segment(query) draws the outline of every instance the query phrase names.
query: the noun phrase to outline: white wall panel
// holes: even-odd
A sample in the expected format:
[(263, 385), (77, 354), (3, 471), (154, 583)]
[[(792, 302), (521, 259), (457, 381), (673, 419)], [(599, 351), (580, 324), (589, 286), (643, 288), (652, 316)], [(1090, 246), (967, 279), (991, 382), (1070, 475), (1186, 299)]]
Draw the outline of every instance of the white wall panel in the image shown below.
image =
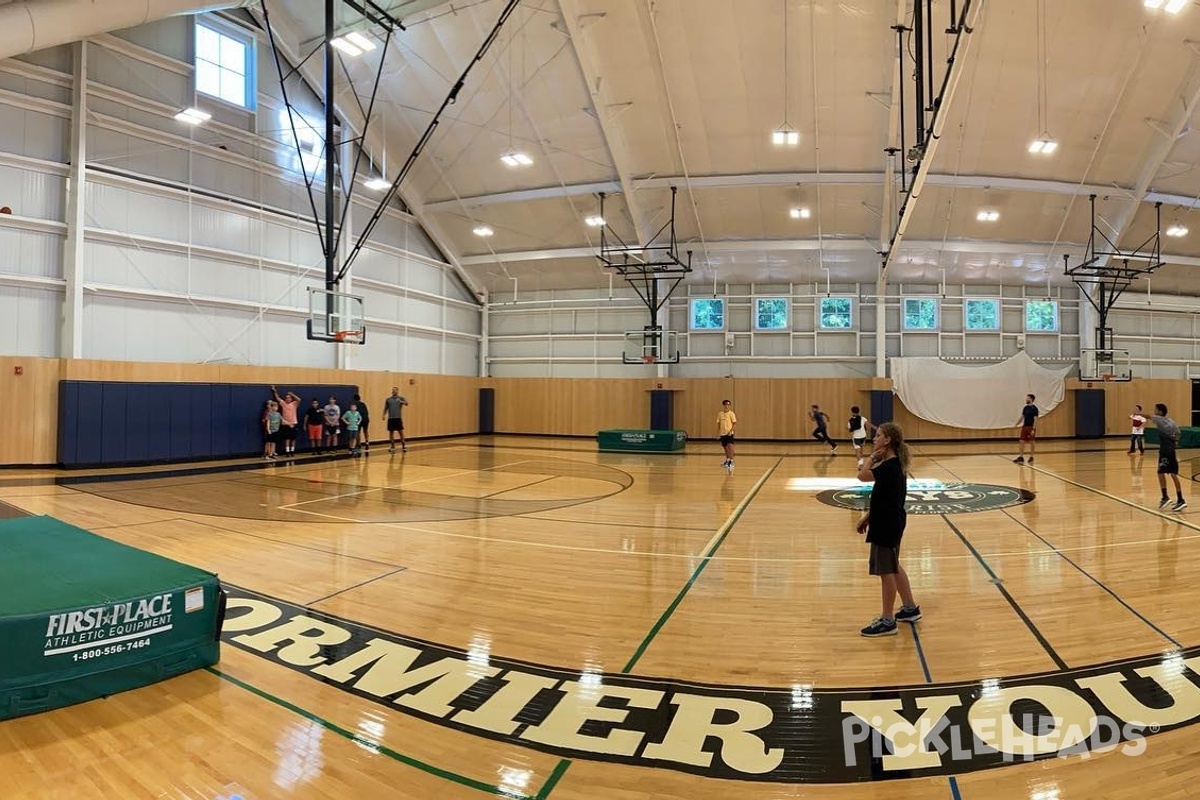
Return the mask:
[(9, 206), (17, 215), (47, 220), (63, 221), (66, 177), (61, 175), (37, 171), (36, 169), (5, 165), (0, 165), (0, 206)]
[(62, 278), (62, 254), (63, 238), (61, 234), (0, 226), (0, 273), (5, 273), (56, 278)]
[[(323, 286), (323, 259), (309, 199), (299, 173), (281, 173), (281, 165), (295, 166), (290, 134), (280, 131), (279, 107), (260, 102), (256, 118), (267, 135), (255, 134), (255, 115), (215, 106), (212, 123), (195, 129), (173, 120), (174, 110), (194, 102), (189, 60), (194, 19), (181, 17), (117, 34), (127, 44), (95, 43), (89, 48), (88, 180), (84, 205), (84, 358), (333, 366), (337, 347), (305, 339), (309, 286)], [(422, 230), (408, 219), (389, 213), (377, 228), (383, 249), (365, 249), (357, 268), (391, 288), (365, 285), (354, 291), (368, 297), (367, 314), (387, 321), (431, 328), (431, 332), (376, 324), (351, 359), (362, 367), (478, 374), (480, 311), (451, 301), (475, 299), (452, 276), (449, 265), (425, 261), (438, 253)], [(40, 80), (37, 70), (0, 69), (0, 89), (18, 100), (0, 104), (0, 168), (0, 205), (10, 205), (18, 217), (61, 222), (65, 220), (65, 169), (2, 158), (4, 154), (66, 164), (70, 87), (50, 73)], [(57, 355), (63, 291), (20, 286), (19, 277), (61, 278), (64, 234), (19, 219), (0, 221), (0, 276), (13, 275), (7, 286), (0, 280), (0, 351)], [(71, 76), (71, 48), (59, 48), (22, 59)], [(292, 97), (315, 119), (321, 109), (311, 91), (292, 78)], [(269, 84), (275, 68), (260, 47), (258, 64), (271, 67), (260, 77)], [(374, 205), (368, 197), (354, 215), (364, 222)], [(46, 100), (64, 105), (59, 115), (45, 108)]]
[(0, 103), (0, 152), (12, 153), (62, 163), (66, 162), (69, 134), (69, 122), (66, 118), (5, 103)]
[(89, 50), (88, 63), (89, 78), (93, 81), (144, 98), (180, 108), (192, 104), (191, 93), (191, 82), (188, 76), (166, 70), (155, 65), (134, 59), (101, 46), (90, 46)]
[(39, 357), (52, 357), (57, 356), (59, 319), (63, 293), (55, 290), (7, 286), (0, 283), (0, 354)]

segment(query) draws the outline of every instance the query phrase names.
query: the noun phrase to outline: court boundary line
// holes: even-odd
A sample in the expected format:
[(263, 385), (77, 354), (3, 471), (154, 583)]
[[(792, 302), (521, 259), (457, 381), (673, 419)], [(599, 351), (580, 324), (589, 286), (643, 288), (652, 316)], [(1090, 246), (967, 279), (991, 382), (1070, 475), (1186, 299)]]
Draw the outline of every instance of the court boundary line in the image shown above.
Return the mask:
[[(920, 638), (917, 623), (911, 623), (907, 625), (910, 628), (916, 651), (919, 657), (923, 673), (926, 680), (926, 684), (931, 686), (935, 685), (928, 664)], [(952, 800), (961, 800), (961, 794), (957, 783), (956, 776), (950, 775), (948, 779)]]
[(1107, 593), (1128, 611), (1169, 642), (1181, 650), (1184, 646), (1180, 642), (1160, 628), (1124, 600), (1121, 596), (1099, 579), (1086, 570), (1063, 553), (1041, 535), (1013, 515), (1006, 509), (1002, 509), (1006, 515), (1016, 523), (1045, 544), (1052, 551), (1058, 555), (1083, 575)]
[(1052, 660), (1060, 670), (1066, 670), (1070, 667), (1057, 653), (1052, 646), (1005, 587), (1003, 582), (961, 530), (950, 521), (946, 514), (939, 515), (943, 520), (970, 551), (992, 580), (992, 582)]
[(406, 570), (408, 567), (401, 566), (388, 572), (362, 581), (346, 588), (340, 589), (325, 596), (309, 601), (302, 603), (304, 607), (309, 608), (339, 595), (367, 585), (374, 582), (390, 577)]
[[(746, 509), (783, 461), (781, 456), (756, 482), (734, 509), (726, 520), (716, 531), (703, 550), (700, 562), (694, 569), (690, 577), (644, 637), (631, 657), (618, 674), (629, 674), (644, 654), (653, 640), (665, 625), (710, 562), (717, 549), (721, 546)], [(546, 800), (554, 786), (544, 784), (536, 800)], [(556, 769), (557, 776), (554, 783), (562, 776), (573, 762), (567, 761), (560, 770)]]
[(644, 654), (650, 644), (683, 600), (741, 517), (745, 510), (782, 462), (780, 457), (756, 482), (731, 513), (729, 517), (716, 531), (713, 536), (701, 551), (701, 559), (692, 574), (673, 600), (662, 613), (621, 671), (628, 674)]
[[(515, 800), (543, 800), (546, 783), (538, 795), (526, 795), (453, 772), (399, 752), (388, 746), (355, 733), (302, 707), (281, 698), (213, 666), (202, 668), (211, 674), (286, 710), (296, 714), (354, 744), (437, 778), (496, 796), (511, 798)], [(547, 779), (546, 784), (550, 781), (560, 771), (557, 766)]]
[[(1184, 649), (1184, 645), (1159, 627), (1125, 601), (1120, 595), (1069, 557), (1064, 550), (1059, 548), (1013, 514), (1010, 508), (1001, 508), (1002, 512), (1015, 523), (1037, 539), (1053, 552), (1073, 567), (1081, 574), (1098, 586), (1142, 622), (1177, 648)], [(1115, 500), (1121, 499), (1096, 489), (1072, 481), (1037, 467), (1029, 466), (1033, 470), (1109, 497)], [(933, 460), (934, 464), (957, 478), (961, 479), (955, 472), (945, 465)], [(1178, 521), (1178, 518), (1159, 513), (1159, 516)], [(1104, 550), (1114, 546), (1105, 544)], [(1100, 545), (1095, 549), (1102, 549)], [(1142, 540), (1148, 542), (1153, 540)]]

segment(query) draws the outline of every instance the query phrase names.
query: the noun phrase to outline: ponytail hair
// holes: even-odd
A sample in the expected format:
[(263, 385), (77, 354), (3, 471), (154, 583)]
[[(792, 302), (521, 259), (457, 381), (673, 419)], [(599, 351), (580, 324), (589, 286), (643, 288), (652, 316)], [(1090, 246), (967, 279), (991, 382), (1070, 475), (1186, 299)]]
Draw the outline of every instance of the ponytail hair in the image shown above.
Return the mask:
[(905, 441), (903, 432), (899, 425), (893, 422), (887, 422), (879, 425), (877, 431), (889, 437), (891, 449), (895, 452), (903, 473), (906, 477), (910, 475), (911, 454), (909, 447)]

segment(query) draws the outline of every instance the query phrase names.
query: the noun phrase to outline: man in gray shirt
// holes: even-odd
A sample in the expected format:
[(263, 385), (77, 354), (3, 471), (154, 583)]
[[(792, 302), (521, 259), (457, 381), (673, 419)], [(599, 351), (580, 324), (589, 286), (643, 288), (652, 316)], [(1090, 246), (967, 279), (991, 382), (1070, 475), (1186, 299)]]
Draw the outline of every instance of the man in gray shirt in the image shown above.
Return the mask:
[(402, 452), (407, 452), (402, 415), (402, 407), (408, 405), (408, 400), (399, 395), (398, 387), (393, 387), (391, 395), (385, 399), (384, 404), (389, 440), (389, 453), (394, 453), (396, 436), (398, 433)]
[(1170, 506), (1170, 510), (1177, 512), (1184, 510), (1187, 506), (1182, 493), (1176, 449), (1181, 433), (1177, 423), (1167, 416), (1169, 410), (1165, 404), (1159, 403), (1155, 405), (1155, 414), (1151, 415), (1150, 419), (1157, 429), (1160, 446), (1158, 469), (1158, 479), (1162, 495), (1159, 508), (1164, 509), (1170, 505), (1170, 500), (1166, 486), (1166, 475), (1171, 475), (1176, 490), (1177, 502)]

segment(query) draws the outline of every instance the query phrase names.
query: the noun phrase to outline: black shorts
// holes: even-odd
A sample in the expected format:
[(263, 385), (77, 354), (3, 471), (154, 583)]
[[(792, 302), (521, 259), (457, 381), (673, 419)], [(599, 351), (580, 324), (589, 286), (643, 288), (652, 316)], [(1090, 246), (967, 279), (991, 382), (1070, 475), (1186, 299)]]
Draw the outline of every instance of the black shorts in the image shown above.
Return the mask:
[(1160, 451), (1157, 473), (1162, 474), (1179, 475), (1179, 467), (1176, 451), (1164, 452)]
[(899, 560), (900, 546), (888, 547), (875, 544), (871, 544), (869, 558), (869, 574), (879, 576), (899, 573)]
[(402, 418), (388, 418), (387, 430), (390, 432), (403, 432), (404, 428)]
[(279, 440), (285, 442), (295, 441), (296, 437), (296, 426), (292, 425), (281, 425), (279, 432)]
[(340, 425), (331, 425), (325, 424), (325, 435), (329, 437), (335, 437), (339, 435), (341, 430)]
[(729, 434), (720, 436), (720, 443), (723, 447), (732, 445), (735, 437), (731, 434)]

